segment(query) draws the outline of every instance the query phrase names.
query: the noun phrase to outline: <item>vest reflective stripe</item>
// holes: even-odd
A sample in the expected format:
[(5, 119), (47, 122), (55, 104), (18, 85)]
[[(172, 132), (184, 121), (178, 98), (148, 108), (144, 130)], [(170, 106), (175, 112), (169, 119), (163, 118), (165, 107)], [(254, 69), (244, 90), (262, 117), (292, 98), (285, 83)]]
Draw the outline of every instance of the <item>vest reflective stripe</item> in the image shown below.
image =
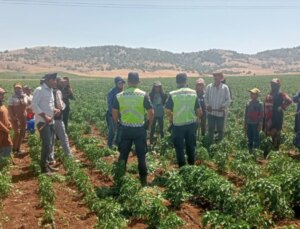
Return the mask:
[(173, 109), (173, 124), (176, 126), (180, 126), (190, 124), (196, 122), (195, 108), (195, 104), (197, 99), (197, 96), (196, 91), (189, 88), (180, 88), (180, 89), (170, 92), (170, 94), (172, 98), (174, 106)]
[(125, 126), (138, 127), (139, 127), (143, 126), (145, 121), (144, 119), (145, 115), (144, 102), (144, 98), (146, 94), (145, 92), (137, 88), (130, 87), (124, 91), (118, 94), (117, 95), (117, 99), (119, 103), (120, 110), (121, 116), (121, 124)]

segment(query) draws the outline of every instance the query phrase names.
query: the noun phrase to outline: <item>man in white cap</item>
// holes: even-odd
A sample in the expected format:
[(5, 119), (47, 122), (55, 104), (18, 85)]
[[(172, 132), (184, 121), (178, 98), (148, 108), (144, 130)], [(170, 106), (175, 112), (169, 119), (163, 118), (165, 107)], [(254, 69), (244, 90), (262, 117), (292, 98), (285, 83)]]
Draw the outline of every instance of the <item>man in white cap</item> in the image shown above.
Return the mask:
[(218, 140), (221, 141), (224, 136), (224, 126), (226, 114), (231, 101), (230, 96), (230, 92), (228, 86), (221, 82), (224, 78), (222, 73), (213, 73), (214, 83), (209, 84), (206, 89), (205, 100), (207, 110), (208, 128), (208, 139), (210, 145), (214, 143), (214, 137), (215, 129), (217, 129), (218, 136)]
[(53, 88), (56, 84), (57, 73), (47, 73), (43, 78), (42, 85), (36, 88), (33, 94), (32, 104), (32, 108), (35, 114), (35, 118), (40, 135), (41, 141), (42, 141), (41, 158), (40, 164), (42, 173), (45, 173), (50, 176), (52, 172), (57, 171), (57, 169), (49, 165), (50, 161), (49, 160), (52, 149), (53, 132), (54, 116), (59, 113), (61, 113), (59, 109), (55, 108), (54, 101)]

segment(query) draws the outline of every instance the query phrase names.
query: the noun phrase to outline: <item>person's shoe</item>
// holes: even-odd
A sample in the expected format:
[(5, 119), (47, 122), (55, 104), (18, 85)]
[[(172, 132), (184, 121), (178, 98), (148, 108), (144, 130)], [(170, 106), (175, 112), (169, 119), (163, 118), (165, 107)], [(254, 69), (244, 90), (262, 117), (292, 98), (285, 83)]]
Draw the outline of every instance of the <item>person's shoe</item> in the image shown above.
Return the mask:
[(140, 180), (142, 187), (146, 187), (148, 185), (147, 180), (147, 176), (144, 176), (140, 177)]
[(56, 163), (56, 161), (54, 160), (51, 161), (47, 164), (51, 165), (55, 165)]
[(49, 176), (53, 175), (52, 170), (51, 172), (50, 167), (49, 169), (47, 165), (46, 167), (42, 167), (41, 172), (41, 173)]
[(50, 171), (53, 172), (57, 172), (60, 170), (57, 168), (53, 167), (49, 165), (47, 166)]

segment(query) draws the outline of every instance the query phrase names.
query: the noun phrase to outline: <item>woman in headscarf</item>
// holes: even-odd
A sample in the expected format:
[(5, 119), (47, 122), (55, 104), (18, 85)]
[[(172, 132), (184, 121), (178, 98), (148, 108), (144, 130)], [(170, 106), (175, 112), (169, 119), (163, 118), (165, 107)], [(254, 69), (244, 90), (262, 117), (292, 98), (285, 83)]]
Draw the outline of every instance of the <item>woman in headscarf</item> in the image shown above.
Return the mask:
[(280, 141), (280, 134), (282, 129), (283, 121), (283, 112), (292, 102), (291, 98), (285, 93), (280, 91), (281, 85), (281, 81), (276, 78), (271, 80), (271, 91), (267, 96), (264, 102), (264, 119), (263, 130), (267, 136), (271, 136), (272, 138), (273, 144), (275, 149), (279, 151)]
[(156, 127), (156, 124), (158, 121), (159, 131), (161, 138), (164, 137), (164, 107), (167, 96), (163, 91), (161, 82), (157, 81), (156, 80), (153, 84), (153, 86), (151, 91), (149, 95), (150, 97), (150, 99), (153, 105), (154, 111), (154, 119), (151, 127), (150, 136), (150, 143), (153, 144), (154, 139), (154, 135)]

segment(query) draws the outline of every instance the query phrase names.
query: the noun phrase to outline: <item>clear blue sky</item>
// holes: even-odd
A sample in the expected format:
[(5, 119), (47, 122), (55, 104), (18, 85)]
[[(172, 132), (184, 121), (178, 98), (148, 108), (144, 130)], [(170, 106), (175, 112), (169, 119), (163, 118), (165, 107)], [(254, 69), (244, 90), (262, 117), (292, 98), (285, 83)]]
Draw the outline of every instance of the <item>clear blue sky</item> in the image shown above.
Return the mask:
[(77, 47), (109, 45), (120, 45), (130, 47), (137, 47), (154, 48), (176, 52), (187, 52), (204, 50), (216, 48), (233, 50), (244, 53), (255, 53), (262, 50), (300, 46), (300, 0), (233, 0), (229, 1), (213, 0), (164, 0), (138, 0), (109, 1), (75, 0), (0, 0), (0, 51), (39, 46), (54, 46)]

